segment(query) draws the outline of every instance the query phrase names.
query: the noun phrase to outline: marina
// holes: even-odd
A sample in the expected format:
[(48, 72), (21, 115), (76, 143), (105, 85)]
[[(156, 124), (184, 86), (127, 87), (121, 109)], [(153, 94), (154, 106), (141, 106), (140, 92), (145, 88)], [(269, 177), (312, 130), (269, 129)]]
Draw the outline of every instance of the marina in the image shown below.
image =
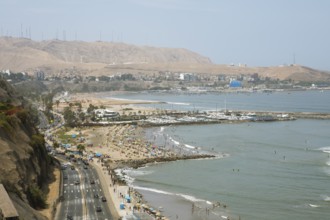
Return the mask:
[[(327, 185), (329, 179), (328, 152), (330, 141), (328, 134), (330, 130), (328, 113), (324, 111), (314, 111), (315, 105), (303, 112), (294, 111), (290, 112), (286, 111), (311, 102), (318, 102), (318, 109), (328, 109), (329, 92), (323, 92), (315, 101), (313, 92), (302, 92), (293, 95), (301, 98), (293, 106), (282, 104), (289, 95), (285, 93), (276, 94), (274, 98), (282, 99), (281, 110), (268, 111), (236, 110), (235, 114), (252, 116), (266, 114), (275, 116), (279, 119), (270, 123), (233, 123), (246, 121), (235, 118), (231, 120), (223, 120), (223, 113), (214, 109), (208, 113), (222, 123), (206, 123), (192, 122), (194, 117), (185, 117), (190, 123), (179, 121), (176, 125), (171, 117), (158, 118), (155, 124), (146, 128), (146, 136), (158, 146), (165, 145), (188, 151), (214, 152), (226, 156), (213, 159), (179, 161), (167, 163), (154, 164), (134, 170), (127, 170), (126, 174), (131, 178), (131, 186), (141, 193), (148, 202), (154, 207), (160, 206), (164, 208), (163, 214), (171, 219), (178, 217), (178, 219), (271, 219), (326, 219), (329, 213), (327, 208), (330, 194)], [(139, 99), (150, 100), (166, 96), (169, 102), (179, 103), (178, 96), (154, 95), (149, 94)], [(197, 106), (197, 95), (186, 100), (186, 106), (193, 110), (193, 105)], [(258, 96), (251, 95), (251, 105), (258, 105)], [(227, 207), (212, 207), (219, 202)], [(271, 103), (273, 98), (270, 94), (267, 100)], [(211, 95), (205, 95), (204, 99), (209, 99)], [(280, 120), (284, 119), (293, 118), (297, 120)], [(268, 107), (268, 102), (262, 104)]]

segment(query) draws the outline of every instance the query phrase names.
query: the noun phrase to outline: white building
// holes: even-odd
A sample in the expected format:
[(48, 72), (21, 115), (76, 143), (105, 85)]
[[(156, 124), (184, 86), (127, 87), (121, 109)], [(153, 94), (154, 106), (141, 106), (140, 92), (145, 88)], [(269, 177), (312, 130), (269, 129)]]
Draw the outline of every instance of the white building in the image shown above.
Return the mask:
[(104, 120), (111, 119), (119, 117), (119, 113), (108, 109), (96, 109), (95, 111), (94, 109), (95, 114), (98, 119)]

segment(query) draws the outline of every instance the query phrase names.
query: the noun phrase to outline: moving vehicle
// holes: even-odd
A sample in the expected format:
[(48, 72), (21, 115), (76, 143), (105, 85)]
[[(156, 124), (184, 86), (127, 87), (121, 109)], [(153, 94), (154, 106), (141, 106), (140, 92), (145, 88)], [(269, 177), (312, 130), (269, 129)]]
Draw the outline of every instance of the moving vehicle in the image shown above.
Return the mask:
[(101, 206), (97, 206), (96, 209), (97, 212), (101, 212), (102, 210)]

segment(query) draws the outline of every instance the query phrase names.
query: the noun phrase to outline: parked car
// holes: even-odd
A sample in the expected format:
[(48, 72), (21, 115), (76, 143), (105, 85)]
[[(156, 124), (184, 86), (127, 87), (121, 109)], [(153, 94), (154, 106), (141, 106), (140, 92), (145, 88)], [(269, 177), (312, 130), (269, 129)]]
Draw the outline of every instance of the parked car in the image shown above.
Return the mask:
[(80, 183), (79, 179), (78, 181), (77, 179), (74, 183), (75, 185), (79, 185)]
[(97, 206), (96, 209), (97, 212), (101, 212), (102, 210), (101, 206)]
[(101, 202), (106, 202), (107, 201), (106, 197), (102, 196), (101, 200), (103, 201)]
[(95, 181), (94, 180), (90, 180), (90, 184), (95, 184)]
[(94, 194), (94, 198), (99, 198), (99, 195), (98, 194)]

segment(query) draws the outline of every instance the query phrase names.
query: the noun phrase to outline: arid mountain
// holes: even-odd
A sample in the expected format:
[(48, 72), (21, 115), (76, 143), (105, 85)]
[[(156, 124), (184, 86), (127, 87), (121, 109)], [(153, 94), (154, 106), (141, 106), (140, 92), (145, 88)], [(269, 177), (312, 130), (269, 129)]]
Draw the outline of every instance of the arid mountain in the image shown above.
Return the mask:
[(63, 41), (56, 40), (36, 42), (28, 39), (3, 37), (0, 40), (0, 68), (5, 69), (11, 69), (15, 71), (20, 71), (29, 70), (46, 67), (56, 70), (74, 67), (84, 69), (98, 69), (103, 68), (108, 65), (119, 64), (163, 63), (212, 63), (209, 59), (198, 54), (184, 49), (156, 48), (155, 47), (137, 46), (122, 43), (100, 42)]
[(232, 75), (239, 74), (251, 74), (258, 73), (260, 76), (283, 80), (290, 79), (297, 81), (330, 81), (330, 72), (321, 71), (298, 65), (269, 67), (253, 67), (221, 65), (213, 64), (210, 59), (193, 52), (185, 49), (167, 48), (159, 48), (143, 46), (138, 46), (121, 43), (101, 42), (63, 41), (56, 40), (36, 42), (28, 39), (20, 38), (0, 37), (0, 69), (9, 69), (13, 71), (24, 71), (32, 73), (37, 69), (45, 70), (46, 74), (55, 75), (77, 74), (82, 75), (112, 75), (118, 73), (139, 73), (152, 74), (166, 71), (179, 72), (218, 74)]

